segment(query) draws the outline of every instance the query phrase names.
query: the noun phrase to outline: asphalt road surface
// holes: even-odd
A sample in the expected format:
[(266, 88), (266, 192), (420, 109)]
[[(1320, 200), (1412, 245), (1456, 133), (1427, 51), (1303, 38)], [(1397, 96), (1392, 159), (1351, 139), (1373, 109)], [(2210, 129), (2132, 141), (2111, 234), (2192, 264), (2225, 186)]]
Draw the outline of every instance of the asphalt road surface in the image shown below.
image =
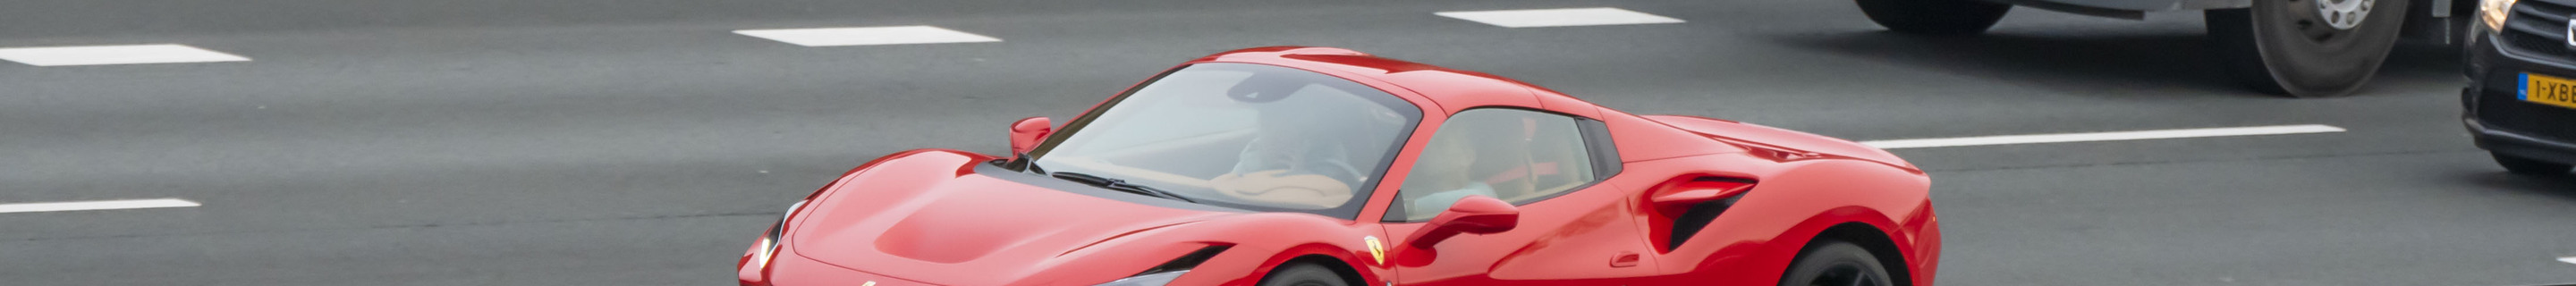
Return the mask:
[[(2402, 46), (2372, 85), (2347, 98), (2294, 99), (2251, 93), (2227, 81), (2205, 47), (2198, 13), (2151, 14), (2146, 21), (2099, 19), (2021, 8), (1985, 37), (1945, 38), (1897, 35), (1870, 24), (1848, 0), (1646, 1), (1598, 0), (1253, 1), (395, 0), (17, 0), (0, 11), (0, 47), (178, 44), (236, 55), (251, 61), (47, 67), (0, 61), (0, 203), (176, 198), (203, 204), (193, 207), (0, 214), (0, 275), (8, 285), (728, 285), (734, 259), (784, 206), (853, 166), (892, 151), (931, 147), (1000, 152), (1008, 121), (1031, 116), (1065, 117), (1177, 62), (1229, 49), (1274, 45), (1332, 46), (1517, 78), (1634, 113), (1705, 115), (1864, 140), (2310, 124), (2344, 128), (2332, 133), (1900, 149), (1895, 151), (1931, 171), (1947, 238), (1940, 285), (2518, 285), (2576, 283), (2576, 231), (2576, 179), (2507, 176), (2470, 143), (2459, 123), (2457, 51), (2437, 46)], [(734, 30), (926, 25), (997, 38), (998, 42), (808, 47), (734, 34)], [(1687, 21), (1661, 24), (1510, 28), (1436, 16), (1435, 12), (1608, 6)]]

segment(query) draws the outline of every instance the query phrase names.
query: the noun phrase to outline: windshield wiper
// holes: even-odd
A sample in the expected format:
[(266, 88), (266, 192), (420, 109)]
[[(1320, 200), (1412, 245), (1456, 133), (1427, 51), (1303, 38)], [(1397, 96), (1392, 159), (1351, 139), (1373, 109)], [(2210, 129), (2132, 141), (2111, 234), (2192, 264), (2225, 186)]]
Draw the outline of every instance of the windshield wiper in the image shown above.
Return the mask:
[(1047, 174), (1042, 167), (1037, 164), (1034, 159), (1026, 153), (1017, 153), (1015, 157), (1005, 161), (1004, 167), (1010, 167), (1007, 163), (1019, 163), (1023, 167), (1020, 171), (1024, 173), (1033, 173), (1043, 175)]
[(1128, 183), (1124, 180), (1104, 177), (1074, 172), (1051, 172), (1050, 175), (1054, 177), (1115, 190), (1123, 191), (1151, 196), (1178, 200), (1195, 203), (1196, 201), (1171, 192), (1148, 186)]

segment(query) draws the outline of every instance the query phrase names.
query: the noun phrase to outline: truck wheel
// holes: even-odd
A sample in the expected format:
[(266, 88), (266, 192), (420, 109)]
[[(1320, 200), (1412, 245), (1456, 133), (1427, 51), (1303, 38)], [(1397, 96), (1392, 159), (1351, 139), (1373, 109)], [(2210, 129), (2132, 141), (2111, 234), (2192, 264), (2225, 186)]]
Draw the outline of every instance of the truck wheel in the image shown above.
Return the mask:
[(2012, 5), (1970, 0), (1855, 0), (1866, 16), (1879, 25), (1898, 32), (1920, 34), (1952, 35), (1981, 33), (1996, 23), (2010, 9)]
[(2360, 88), (2379, 68), (2398, 39), (2408, 5), (2407, 0), (2255, 0), (2252, 8), (2211, 10), (2205, 12), (2206, 28), (2230, 75), (2235, 79), (2259, 91), (2296, 97), (2328, 97), (2349, 95)]

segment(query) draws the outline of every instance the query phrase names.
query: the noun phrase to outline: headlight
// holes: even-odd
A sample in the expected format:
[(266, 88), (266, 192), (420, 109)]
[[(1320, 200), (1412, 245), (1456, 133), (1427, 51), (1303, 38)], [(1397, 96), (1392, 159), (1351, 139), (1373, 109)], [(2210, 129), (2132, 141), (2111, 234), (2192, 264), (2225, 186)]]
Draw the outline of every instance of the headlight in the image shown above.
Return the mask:
[(2513, 5), (2518, 1), (2515, 0), (2479, 0), (2479, 11), (2482, 22), (2492, 30), (2497, 31), (2501, 31), (2508, 17), (2512, 12)]
[(787, 219), (799, 211), (806, 201), (800, 201), (791, 205), (776, 224), (755, 244), (759, 250), (751, 259), (759, 269), (765, 269), (778, 249), (783, 245), (783, 236), (784, 230), (787, 226)]
[(1214, 245), (1200, 249), (1144, 271), (1136, 275), (1096, 285), (1094, 286), (1164, 286), (1214, 256), (1231, 247), (1231, 245)]
[(1129, 277), (1101, 284), (1094, 286), (1163, 286), (1189, 271), (1183, 270), (1181, 271), (1173, 271)]

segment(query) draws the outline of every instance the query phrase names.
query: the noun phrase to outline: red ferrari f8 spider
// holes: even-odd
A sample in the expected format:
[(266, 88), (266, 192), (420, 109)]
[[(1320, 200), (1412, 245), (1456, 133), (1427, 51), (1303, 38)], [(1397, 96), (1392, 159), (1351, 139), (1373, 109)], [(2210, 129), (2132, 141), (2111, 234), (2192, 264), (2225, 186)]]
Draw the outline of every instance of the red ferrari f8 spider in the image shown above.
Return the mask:
[(1058, 128), (1047, 118), (1024, 119), (1010, 128), (1011, 154), (1000, 156), (936, 149), (901, 152), (861, 165), (797, 204), (740, 259), (737, 274), (741, 285), (1190, 285), (1300, 286), (1443, 285), (1931, 285), (1941, 242), (1925, 173), (1887, 152), (1845, 140), (1733, 121), (1686, 116), (1630, 115), (1508, 78), (1383, 58), (1341, 48), (1267, 47), (1230, 51), (1186, 62), (1109, 99)]

